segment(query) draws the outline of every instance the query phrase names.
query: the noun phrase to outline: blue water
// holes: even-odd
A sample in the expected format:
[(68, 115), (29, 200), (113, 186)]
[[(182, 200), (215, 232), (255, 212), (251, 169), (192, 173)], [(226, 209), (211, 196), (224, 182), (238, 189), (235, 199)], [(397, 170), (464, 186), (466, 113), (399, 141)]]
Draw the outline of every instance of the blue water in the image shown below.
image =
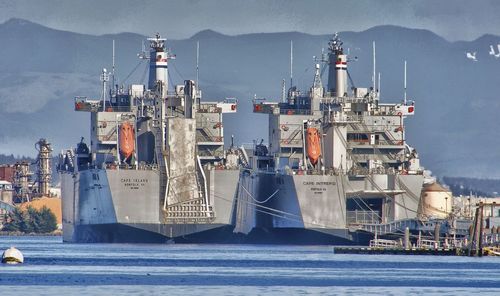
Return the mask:
[(63, 244), (60, 237), (0, 237), (0, 251), (14, 245), (25, 255), (25, 263), (21, 265), (0, 265), (0, 295), (184, 295), (430, 295), (469, 295), (474, 292), (480, 295), (500, 295), (500, 257), (467, 258), (463, 257), (372, 255), (351, 255), (333, 254), (331, 246), (207, 245), (78, 244)]

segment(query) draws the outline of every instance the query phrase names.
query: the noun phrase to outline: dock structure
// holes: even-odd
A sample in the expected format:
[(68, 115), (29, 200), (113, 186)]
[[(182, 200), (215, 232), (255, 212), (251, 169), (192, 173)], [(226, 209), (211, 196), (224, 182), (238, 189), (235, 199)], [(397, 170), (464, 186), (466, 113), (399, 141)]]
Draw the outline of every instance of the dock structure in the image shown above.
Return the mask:
[(334, 254), (358, 254), (381, 255), (429, 255), (450, 256), (454, 256), (461, 254), (457, 253), (458, 249), (454, 248), (450, 249), (440, 248), (436, 249), (416, 248), (407, 249), (399, 248), (383, 248), (361, 247), (337, 246), (339, 247), (334, 247)]
[(399, 240), (391, 240), (378, 238), (376, 233), (374, 239), (370, 241), (369, 247), (359, 246), (335, 246), (333, 250), (334, 254), (369, 254), (378, 255), (382, 254), (391, 255), (430, 255), (453, 256), (472, 256), (476, 257), (487, 256), (500, 256), (500, 228), (493, 227), (489, 229), (485, 229), (484, 224), (484, 206), (493, 207), (497, 206), (495, 203), (491, 204), (480, 202), (477, 207), (473, 223), (471, 226), (469, 236), (463, 239), (457, 240), (440, 239), (439, 234), (439, 227), (436, 227), (434, 239), (423, 238), (419, 232), (416, 244), (411, 244), (408, 226), (405, 230), (404, 238)]

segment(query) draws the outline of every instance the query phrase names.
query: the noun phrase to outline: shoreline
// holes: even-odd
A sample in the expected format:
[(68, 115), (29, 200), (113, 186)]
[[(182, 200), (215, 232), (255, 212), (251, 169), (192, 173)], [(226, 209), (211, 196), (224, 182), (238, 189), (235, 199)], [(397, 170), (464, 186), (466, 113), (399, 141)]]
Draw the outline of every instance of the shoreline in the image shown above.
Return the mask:
[(5, 236), (18, 237), (23, 236), (32, 237), (51, 236), (62, 236), (62, 231), (58, 230), (55, 231), (51, 233), (30, 233), (16, 232), (12, 232), (0, 231), (0, 236)]

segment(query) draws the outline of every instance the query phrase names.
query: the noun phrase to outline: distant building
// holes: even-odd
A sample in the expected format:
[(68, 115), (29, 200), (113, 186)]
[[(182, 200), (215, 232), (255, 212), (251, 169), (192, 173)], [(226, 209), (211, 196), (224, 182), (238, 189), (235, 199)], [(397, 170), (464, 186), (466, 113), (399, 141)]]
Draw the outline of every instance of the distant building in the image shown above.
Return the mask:
[(12, 183), (4, 180), (0, 180), (0, 201), (2, 202), (2, 207), (0, 207), (0, 229), (1, 229), (4, 222), (7, 211), (4, 206), (6, 205), (4, 203), (12, 205), (13, 199), (13, 192)]
[(12, 183), (4, 180), (0, 180), (0, 201), (10, 204), (12, 204), (13, 200), (13, 190)]
[(461, 196), (459, 197), (454, 197), (454, 211), (456, 215), (460, 217), (464, 217), (473, 218), (477, 207), (480, 203), (484, 203), (483, 214), (486, 223), (485, 227), (488, 228), (496, 227), (500, 227), (500, 197), (491, 198), (487, 197), (465, 196)]
[(3, 180), (13, 183), (13, 180), (15, 169), (13, 165), (0, 165), (0, 180)]

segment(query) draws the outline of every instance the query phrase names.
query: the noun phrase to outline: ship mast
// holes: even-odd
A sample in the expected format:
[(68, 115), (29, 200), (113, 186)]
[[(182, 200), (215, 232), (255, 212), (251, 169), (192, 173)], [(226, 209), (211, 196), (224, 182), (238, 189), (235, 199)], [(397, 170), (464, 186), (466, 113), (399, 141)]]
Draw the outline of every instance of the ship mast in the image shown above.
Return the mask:
[(103, 68), (102, 72), (100, 76), (100, 79), (102, 83), (102, 99), (103, 105), (102, 103), (103, 109), (103, 111), (106, 111), (106, 99), (107, 87), (107, 83), (109, 80), (109, 75), (106, 68)]

